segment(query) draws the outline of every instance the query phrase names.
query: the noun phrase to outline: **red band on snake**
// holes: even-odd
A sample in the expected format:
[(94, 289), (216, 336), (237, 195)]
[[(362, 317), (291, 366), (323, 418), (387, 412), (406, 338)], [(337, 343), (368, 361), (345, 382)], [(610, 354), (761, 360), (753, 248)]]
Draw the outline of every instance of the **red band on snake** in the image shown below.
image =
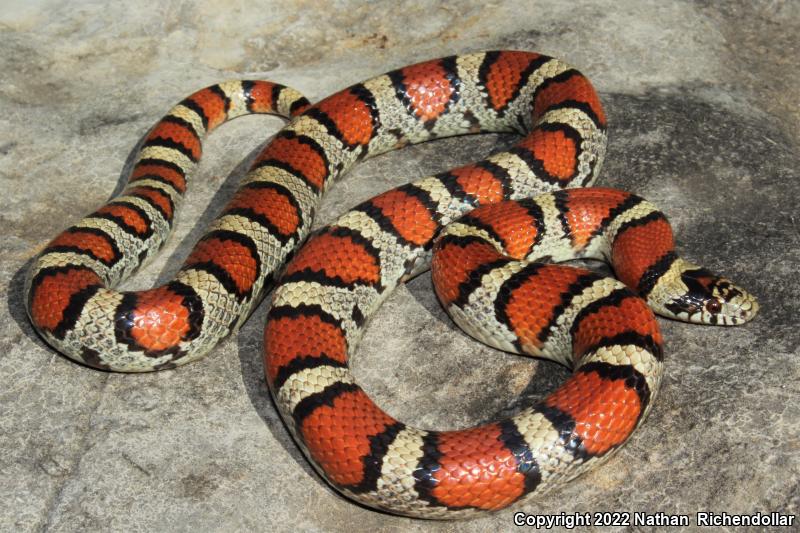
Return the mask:
[[(313, 465), (338, 491), (366, 505), (403, 515), (449, 519), (501, 508), (581, 472), (619, 448), (643, 420), (657, 392), (662, 372), (662, 340), (653, 312), (691, 322), (739, 325), (757, 313), (757, 301), (741, 288), (677, 256), (667, 218), (651, 203), (623, 191), (591, 188), (606, 152), (606, 118), (597, 94), (583, 74), (557, 59), (528, 52), (498, 51), (448, 57), (409, 66), (351, 86), (312, 106), (295, 90), (265, 81), (226, 82), (197, 92), (173, 108), (147, 135), (125, 191), (54, 239), (35, 260), (27, 281), (29, 315), (36, 329), (55, 348), (77, 361), (102, 369), (135, 372), (171, 368), (200, 358), (245, 320), (281, 270), (265, 329), (265, 372), (282, 417)], [(464, 430), (439, 432), (411, 428), (381, 411), (354, 381), (347, 364), (371, 316), (399, 283), (431, 266), (437, 294), (453, 320), (474, 337), (499, 349), (553, 359), (574, 369), (573, 377), (546, 399), (507, 419)], [(260, 153), (237, 193), (198, 243), (173, 281), (152, 290), (125, 293), (111, 289), (152, 256), (166, 239), (205, 134), (224, 121), (247, 113), (274, 113), (292, 119)], [(366, 201), (308, 239), (313, 216), (327, 186), (359, 160), (411, 143), (475, 132), (516, 132), (525, 136), (515, 146), (483, 160), (402, 186)], [(609, 261), (620, 281), (553, 263), (578, 258)]]

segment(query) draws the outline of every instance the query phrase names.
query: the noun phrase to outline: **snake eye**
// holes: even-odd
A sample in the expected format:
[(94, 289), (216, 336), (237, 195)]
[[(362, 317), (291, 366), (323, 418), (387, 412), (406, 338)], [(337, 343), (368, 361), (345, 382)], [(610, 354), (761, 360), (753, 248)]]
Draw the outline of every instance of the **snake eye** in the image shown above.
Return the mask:
[(715, 314), (720, 312), (722, 308), (722, 307), (721, 303), (717, 300), (709, 300), (706, 304), (706, 309), (711, 313)]

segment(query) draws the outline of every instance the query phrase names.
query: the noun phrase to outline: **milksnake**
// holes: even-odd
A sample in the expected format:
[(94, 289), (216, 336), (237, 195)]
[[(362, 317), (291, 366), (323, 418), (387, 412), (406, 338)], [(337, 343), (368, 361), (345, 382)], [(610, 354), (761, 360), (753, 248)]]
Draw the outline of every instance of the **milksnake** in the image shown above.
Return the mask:
[[(558, 59), (528, 52), (495, 51), (448, 57), (408, 66), (351, 86), (311, 106), (296, 90), (266, 81), (228, 81), (194, 93), (172, 109), (144, 138), (127, 187), (117, 197), (52, 240), (34, 261), (26, 282), (28, 313), (38, 333), (57, 350), (84, 364), (113, 371), (138, 372), (173, 368), (199, 358), (241, 325), (277, 278), (265, 330), (265, 377), (284, 421), (317, 471), (343, 494), (366, 505), (398, 514), (429, 518), (453, 518), (501, 508), (581, 473), (619, 448), (648, 413), (662, 376), (662, 339), (653, 312), (690, 322), (736, 325), (752, 318), (758, 309), (755, 299), (741, 288), (675, 255), (671, 226), (657, 208), (635, 194), (592, 187), (606, 152), (606, 117), (597, 95), (586, 77)], [(409, 427), (380, 410), (356, 383), (347, 365), (370, 317), (400, 282), (430, 267), (440, 301), (456, 323), (477, 339), (503, 350), (552, 359), (573, 368), (575, 374), (547, 398), (509, 418), (465, 430), (429, 431)], [(222, 122), (247, 113), (273, 113), (292, 119), (258, 155), (240, 188), (190, 254), (174, 280), (151, 290), (124, 293), (111, 289), (156, 253), (168, 236), (189, 174), (201, 156), (201, 139)], [(479, 161), (390, 190), (361, 204), (308, 239), (314, 214), (328, 184), (358, 161), (414, 142), (476, 132), (518, 132), (525, 137), (511, 148)], [(584, 270), (551, 263), (589, 257), (610, 262), (620, 281)]]

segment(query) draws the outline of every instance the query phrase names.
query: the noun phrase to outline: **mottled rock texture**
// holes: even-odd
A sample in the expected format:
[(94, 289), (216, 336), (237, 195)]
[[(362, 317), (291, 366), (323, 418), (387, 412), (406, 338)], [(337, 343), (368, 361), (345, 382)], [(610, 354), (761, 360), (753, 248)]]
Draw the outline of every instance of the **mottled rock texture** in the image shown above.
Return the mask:
[[(4, 1), (0, 13), (0, 183), (3, 201), (0, 282), (8, 303), (0, 309), (0, 529), (14, 531), (123, 531), (387, 530), (493, 531), (511, 529), (513, 512), (662, 511), (669, 513), (779, 511), (800, 514), (800, 330), (798, 324), (800, 241), (798, 186), (800, 115), (800, 4), (792, 1), (668, 2), (635, 0), (579, 2), (360, 2), (356, 1), (226, 2)], [(206, 360), (176, 370), (149, 375), (116, 375), (89, 370), (54, 353), (33, 333), (23, 310), (22, 280), (30, 259), (59, 231), (108, 199), (124, 177), (120, 173), (136, 142), (170, 105), (197, 88), (225, 78), (264, 77), (294, 86), (316, 99), (359, 80), (417, 60), (488, 48), (530, 49), (561, 57), (582, 69), (597, 84), (610, 118), (610, 148), (600, 183), (633, 191), (660, 205), (675, 225), (680, 250), (689, 258), (727, 274), (760, 297), (762, 312), (755, 322), (735, 330), (661, 322), (667, 342), (666, 380), (651, 415), (626, 447), (608, 463), (562, 489), (513, 509), (461, 524), (421, 522), (377, 513), (351, 504), (326, 486), (301, 456), (275, 412), (262, 379), (261, 334), (266, 306)], [(453, 328), (433, 296), (427, 274), (398, 290), (372, 325), (353, 365), (368, 392), (395, 417), (427, 427), (457, 428), (507, 414), (554, 389), (567, 370), (481, 347)], [(231, 193), (257, 148), (281, 126), (278, 119), (248, 116), (213, 134), (166, 253), (127, 287), (143, 288), (167, 279)], [(363, 163), (331, 191), (317, 220), (323, 224), (359, 201), (395, 185), (470, 160), (514, 141), (509, 136), (481, 136), (419, 145)]]

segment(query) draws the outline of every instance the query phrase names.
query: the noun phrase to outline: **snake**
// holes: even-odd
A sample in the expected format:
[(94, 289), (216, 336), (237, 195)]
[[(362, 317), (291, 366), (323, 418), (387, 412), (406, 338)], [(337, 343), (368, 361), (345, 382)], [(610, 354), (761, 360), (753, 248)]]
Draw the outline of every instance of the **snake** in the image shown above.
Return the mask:
[[(109, 371), (142, 372), (169, 369), (200, 359), (244, 322), (272, 287), (272, 298), (264, 332), (264, 370), (268, 388), (290, 433), (317, 472), (343, 495), (369, 507), (415, 518), (450, 519), (499, 510), (571, 479), (611, 457), (643, 421), (652, 405), (663, 376), (663, 339), (654, 314), (693, 323), (736, 325), (752, 319), (759, 309), (755, 297), (730, 281), (679, 256), (666, 214), (640, 196), (614, 189), (593, 187), (607, 150), (607, 118), (597, 93), (587, 78), (562, 60), (531, 52), (501, 50), (450, 56), (403, 67), (346, 88), (313, 104), (293, 88), (267, 81), (228, 81), (202, 89), (179, 102), (142, 138), (126, 187), (108, 203), (52, 239), (33, 261), (26, 279), (26, 308), (35, 330), (56, 350), (85, 365)], [(435, 431), (406, 426), (376, 405), (358, 384), (347, 364), (374, 313), (399, 284), (429, 269), (442, 307), (469, 336), (501, 350), (553, 360), (574, 370), (570, 378), (546, 398), (508, 417), (465, 429)], [(250, 113), (274, 113), (289, 121), (257, 155), (238, 189), (169, 283), (145, 291), (120, 291), (113, 288), (156, 254), (168, 237), (191, 172), (201, 157), (204, 136), (227, 120)], [(479, 161), (410, 182), (361, 203), (329, 225), (311, 232), (314, 215), (327, 188), (360, 160), (425, 140), (481, 132), (518, 133), (520, 141)], [(617, 279), (562, 263), (576, 259), (602, 260), (611, 266)]]

